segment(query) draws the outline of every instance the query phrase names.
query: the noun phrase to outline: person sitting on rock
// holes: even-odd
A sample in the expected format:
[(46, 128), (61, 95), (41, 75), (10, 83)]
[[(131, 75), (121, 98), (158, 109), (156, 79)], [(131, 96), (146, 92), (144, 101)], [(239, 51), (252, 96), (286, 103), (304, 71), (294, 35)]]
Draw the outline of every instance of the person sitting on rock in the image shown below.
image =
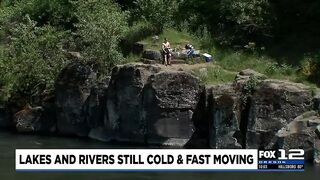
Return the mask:
[(188, 51), (186, 51), (188, 58), (191, 58), (194, 52), (194, 49), (192, 45), (190, 44), (186, 44), (185, 49)]
[(163, 43), (162, 44), (162, 52), (164, 60), (164, 65), (171, 65), (171, 49), (169, 41), (168, 42), (167, 38), (165, 38)]

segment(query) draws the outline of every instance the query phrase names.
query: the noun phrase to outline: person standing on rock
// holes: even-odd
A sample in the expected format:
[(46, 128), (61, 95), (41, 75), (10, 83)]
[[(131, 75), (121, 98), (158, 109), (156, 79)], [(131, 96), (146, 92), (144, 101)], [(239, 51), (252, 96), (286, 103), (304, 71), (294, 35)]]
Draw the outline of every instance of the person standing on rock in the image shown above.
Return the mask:
[(169, 41), (168, 42), (167, 38), (164, 38), (164, 42), (162, 44), (162, 51), (164, 59), (164, 65), (171, 65), (171, 53), (170, 51), (171, 49)]

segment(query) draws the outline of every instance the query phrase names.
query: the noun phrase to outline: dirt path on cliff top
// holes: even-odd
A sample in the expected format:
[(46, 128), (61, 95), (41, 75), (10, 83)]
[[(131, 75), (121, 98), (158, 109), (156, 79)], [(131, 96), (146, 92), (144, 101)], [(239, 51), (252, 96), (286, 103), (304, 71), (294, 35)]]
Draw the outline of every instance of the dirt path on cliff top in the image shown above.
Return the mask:
[(201, 63), (199, 64), (174, 64), (166, 66), (161, 64), (157, 64), (157, 66), (161, 67), (162, 70), (167, 71), (180, 71), (193, 72), (191, 71), (196, 70), (198, 69), (212, 67), (217, 66), (212, 64), (206, 63)]
[(224, 69), (223, 69), (218, 65), (217, 65), (210, 63), (200, 63), (196, 64), (173, 64), (169, 66), (167, 66), (160, 64), (156, 64), (162, 68), (162, 70), (169, 71), (179, 71), (192, 72), (192, 71), (210, 67), (211, 68), (220, 68), (224, 71), (231, 74), (237, 74), (237, 72), (231, 71)]
[[(228, 73), (236, 75), (238, 73), (236, 72), (227, 70), (220, 67), (221, 66), (210, 63), (199, 63), (195, 64), (174, 64), (166, 66), (161, 64), (152, 64), (159, 67), (164, 71), (183, 71), (191, 73), (196, 71), (197, 70), (204, 68), (221, 68), (221, 70), (222, 70)], [(136, 64), (145, 64), (140, 62), (138, 63), (133, 63)]]

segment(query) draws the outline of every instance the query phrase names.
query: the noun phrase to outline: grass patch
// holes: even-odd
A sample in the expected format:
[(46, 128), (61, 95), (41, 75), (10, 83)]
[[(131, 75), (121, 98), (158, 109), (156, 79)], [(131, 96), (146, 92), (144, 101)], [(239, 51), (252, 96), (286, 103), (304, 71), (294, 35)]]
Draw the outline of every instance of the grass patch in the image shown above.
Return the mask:
[(215, 85), (216, 84), (222, 84), (232, 82), (234, 81), (236, 75), (237, 74), (232, 72), (224, 70), (224, 69), (218, 66), (211, 65), (206, 68), (201, 68), (193, 71), (193, 74), (198, 77), (199, 77), (201, 81), (205, 84)]
[(141, 56), (140, 55), (136, 55), (136, 54), (131, 53), (124, 59), (126, 60), (122, 62), (122, 64), (133, 63), (140, 62)]
[[(233, 82), (236, 74), (240, 71), (246, 69), (252, 69), (258, 72), (266, 75), (270, 78), (275, 79), (286, 80), (298, 83), (302, 83), (313, 88), (317, 88), (316, 84), (309, 81), (307, 77), (301, 72), (298, 66), (292, 66), (284, 63), (282, 64), (277, 63), (277, 59), (266, 56), (253, 53), (249, 53), (242, 51), (223, 50), (216, 48), (213, 42), (209, 42), (203, 41), (209, 38), (200, 38), (186, 32), (182, 32), (172, 29), (165, 29), (164, 32), (159, 35), (159, 40), (156, 41), (150, 36), (141, 41), (145, 46), (146, 49), (159, 50), (161, 49), (161, 44), (165, 36), (170, 41), (172, 49), (180, 50), (184, 48), (185, 44), (190, 43), (194, 45), (195, 49), (200, 49), (201, 52), (209, 52), (213, 57), (215, 61), (203, 73), (203, 69), (194, 70), (194, 75), (198, 76), (205, 84), (218, 84), (230, 82)], [(131, 56), (129, 61), (135, 61), (133, 59), (138, 57)], [(191, 60), (189, 60), (190, 65), (195, 63)]]
[(268, 78), (286, 80), (298, 83), (302, 83), (308, 86), (316, 87), (316, 85), (310, 82), (305, 75), (299, 72), (299, 68), (285, 64), (280, 64), (276, 63), (276, 60), (269, 57), (253, 54), (249, 54), (244, 52), (220, 51), (216, 51), (214, 57), (216, 61), (215, 63), (220, 66), (224, 69), (231, 71), (238, 72), (245, 69), (252, 69), (268, 76)]
[(152, 36), (145, 39), (141, 41), (145, 46), (146, 49), (159, 50), (161, 49), (161, 45), (165, 37), (166, 38), (167, 38), (171, 45), (171, 48), (174, 49), (180, 50), (184, 48), (184, 47), (187, 43), (191, 43), (196, 49), (200, 47), (200, 43), (199, 40), (188, 33), (186, 32), (180, 32), (176, 30), (172, 29), (168, 28), (170, 29), (165, 29), (159, 36), (158, 34), (159, 40), (153, 40)]
[(217, 51), (214, 55), (216, 62), (219, 65), (223, 68), (232, 71), (240, 71), (249, 68), (259, 72), (264, 73), (268, 67), (268, 65), (272, 64), (270, 60), (265, 57), (259, 57), (240, 52), (224, 51)]

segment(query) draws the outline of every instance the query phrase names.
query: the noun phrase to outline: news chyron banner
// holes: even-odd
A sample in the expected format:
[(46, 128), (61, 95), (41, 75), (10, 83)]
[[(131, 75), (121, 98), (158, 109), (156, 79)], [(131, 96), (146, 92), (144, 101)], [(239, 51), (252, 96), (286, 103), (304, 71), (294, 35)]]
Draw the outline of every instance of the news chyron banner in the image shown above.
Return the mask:
[(228, 149), (224, 150), (220, 149), (204, 149), (200, 150), (188, 149), (16, 149), (16, 171), (137, 171), (141, 172), (148, 171), (235, 171), (304, 171), (304, 151), (299, 149), (293, 149), (288, 151), (282, 150), (271, 150), (237, 149), (232, 150)]

